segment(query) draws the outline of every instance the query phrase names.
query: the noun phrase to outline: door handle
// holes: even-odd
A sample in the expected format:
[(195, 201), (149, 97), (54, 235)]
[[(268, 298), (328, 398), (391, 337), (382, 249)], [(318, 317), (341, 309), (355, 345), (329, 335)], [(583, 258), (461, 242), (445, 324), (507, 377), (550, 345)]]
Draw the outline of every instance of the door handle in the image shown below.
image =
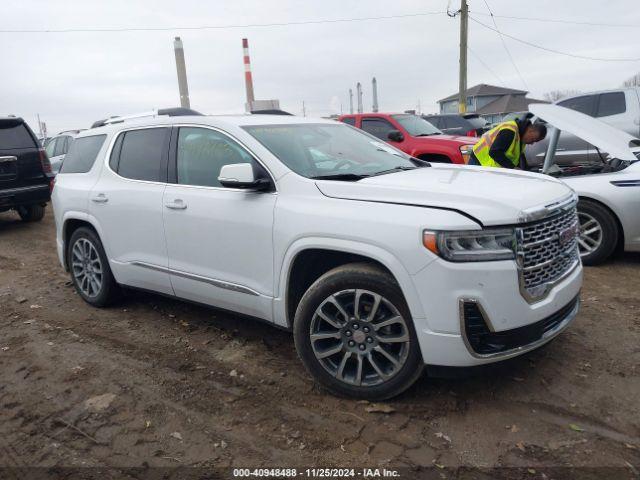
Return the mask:
[(177, 199), (173, 202), (165, 203), (165, 206), (170, 209), (177, 210), (183, 210), (187, 208), (187, 204), (182, 201), (184, 200), (178, 199)]
[(104, 193), (100, 193), (95, 196), (92, 197), (91, 200), (96, 203), (104, 203), (108, 202), (108, 198), (107, 197)]

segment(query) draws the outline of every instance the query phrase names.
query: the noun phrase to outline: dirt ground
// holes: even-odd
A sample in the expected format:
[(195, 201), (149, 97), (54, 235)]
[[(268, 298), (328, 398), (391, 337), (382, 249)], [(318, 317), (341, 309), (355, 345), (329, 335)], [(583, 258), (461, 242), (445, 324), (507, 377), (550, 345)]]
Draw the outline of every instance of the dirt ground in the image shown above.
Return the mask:
[[(117, 307), (100, 310), (86, 305), (75, 293), (56, 256), (53, 219), (49, 208), (43, 223), (23, 225), (14, 213), (0, 213), (0, 467), (195, 467), (226, 470), (232, 467), (409, 467), (409, 472), (436, 471), (442, 467), (525, 467), (529, 478), (554, 478), (543, 472), (554, 467), (618, 467), (621, 478), (637, 478), (640, 460), (640, 255), (626, 254), (599, 268), (587, 268), (581, 313), (573, 325), (550, 345), (532, 354), (456, 379), (422, 378), (414, 388), (384, 406), (388, 413), (371, 411), (372, 404), (337, 398), (317, 387), (298, 361), (290, 334), (269, 325), (155, 295), (131, 292)], [(613, 478), (597, 469), (596, 478)]]

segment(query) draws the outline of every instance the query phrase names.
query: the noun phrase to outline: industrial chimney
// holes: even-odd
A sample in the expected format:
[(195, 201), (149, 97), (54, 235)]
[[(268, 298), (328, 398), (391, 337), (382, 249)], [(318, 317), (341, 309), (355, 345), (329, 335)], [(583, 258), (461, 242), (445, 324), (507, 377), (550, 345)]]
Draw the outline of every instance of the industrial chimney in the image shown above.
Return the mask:
[(362, 99), (363, 101), (362, 91), (362, 87), (360, 82), (358, 82), (356, 86), (357, 104), (357, 112), (359, 113), (363, 113), (363, 104)]
[(252, 111), (252, 107), (255, 100), (254, 93), (250, 60), (248, 45), (248, 41), (245, 37), (242, 40), (244, 60), (245, 76), (246, 95), (247, 107), (247, 111)]
[(349, 98), (350, 110), (350, 114), (352, 114), (354, 113), (353, 104), (353, 92), (351, 88), (349, 90)]
[(378, 103), (378, 102), (377, 81), (375, 77), (373, 77), (372, 82), (372, 93), (373, 99), (372, 112), (377, 113), (379, 108)]
[(179, 36), (174, 38), (174, 49), (179, 88), (180, 102), (182, 108), (190, 108), (190, 104), (187, 79), (183, 44)]

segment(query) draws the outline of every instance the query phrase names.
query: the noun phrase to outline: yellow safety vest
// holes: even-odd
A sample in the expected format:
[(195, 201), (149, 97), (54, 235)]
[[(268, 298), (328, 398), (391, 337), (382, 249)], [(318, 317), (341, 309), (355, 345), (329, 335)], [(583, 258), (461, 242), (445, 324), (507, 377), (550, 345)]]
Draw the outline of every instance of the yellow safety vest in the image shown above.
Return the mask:
[(493, 143), (500, 132), (504, 130), (509, 130), (513, 131), (515, 135), (511, 144), (505, 153), (506, 157), (512, 162), (515, 167), (520, 166), (520, 157), (525, 148), (525, 144), (521, 144), (518, 127), (516, 121), (509, 121), (500, 124), (484, 134), (477, 143), (473, 146), (473, 152), (481, 165), (487, 167), (496, 167), (498, 168), (503, 167), (490, 156), (490, 150)]

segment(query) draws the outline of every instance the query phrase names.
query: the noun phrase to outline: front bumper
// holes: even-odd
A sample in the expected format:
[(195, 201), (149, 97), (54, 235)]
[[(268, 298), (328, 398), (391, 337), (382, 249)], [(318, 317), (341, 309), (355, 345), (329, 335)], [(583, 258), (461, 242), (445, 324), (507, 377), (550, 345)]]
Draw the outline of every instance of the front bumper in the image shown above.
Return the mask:
[[(570, 324), (577, 314), (579, 301), (574, 308), (567, 308), (578, 297), (582, 282), (582, 268), (580, 264), (554, 285), (545, 298), (535, 303), (528, 303), (520, 292), (517, 269), (514, 261), (471, 263), (453, 263), (438, 259), (413, 276), (414, 285), (420, 296), (424, 316), (413, 317), (424, 362), (431, 365), (448, 366), (473, 366), (497, 361), (515, 356), (543, 345), (562, 332)], [(557, 315), (563, 316), (539, 336), (533, 335), (530, 342), (490, 354), (479, 353), (473, 348), (465, 334), (462, 306), (467, 301), (478, 305), (491, 332), (502, 332), (506, 334), (530, 330), (534, 324)]]

